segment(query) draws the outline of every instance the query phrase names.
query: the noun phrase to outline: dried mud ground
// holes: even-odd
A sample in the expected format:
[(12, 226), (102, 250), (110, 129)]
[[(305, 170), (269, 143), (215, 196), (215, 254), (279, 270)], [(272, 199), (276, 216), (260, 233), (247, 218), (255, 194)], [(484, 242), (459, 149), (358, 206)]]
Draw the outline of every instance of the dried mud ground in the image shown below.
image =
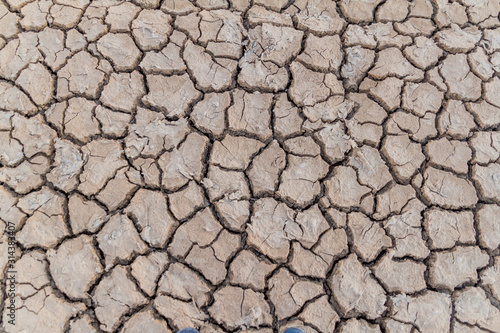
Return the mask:
[(463, 333), (500, 332), (500, 4), (498, 0), (293, 0), (98, 0), (0, 0), (0, 226), (1, 332), (52, 333), (118, 332), (123, 333), (166, 333), (192, 326), (206, 332), (282, 332), (288, 326), (300, 326), (307, 332)]

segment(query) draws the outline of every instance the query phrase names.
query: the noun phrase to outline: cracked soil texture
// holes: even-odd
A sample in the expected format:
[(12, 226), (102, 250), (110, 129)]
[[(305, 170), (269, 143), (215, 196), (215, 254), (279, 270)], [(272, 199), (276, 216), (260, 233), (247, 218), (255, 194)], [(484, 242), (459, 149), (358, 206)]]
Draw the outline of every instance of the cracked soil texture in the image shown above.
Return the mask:
[[(191, 326), (209, 332), (280, 333), (292, 325), (311, 332), (378, 333), (500, 333), (500, 0), (0, 0), (0, 331), (34, 333), (169, 333)], [(10, 272), (16, 268), (15, 298), (8, 296)], [(9, 324), (11, 300), (15, 304), (16, 324)]]

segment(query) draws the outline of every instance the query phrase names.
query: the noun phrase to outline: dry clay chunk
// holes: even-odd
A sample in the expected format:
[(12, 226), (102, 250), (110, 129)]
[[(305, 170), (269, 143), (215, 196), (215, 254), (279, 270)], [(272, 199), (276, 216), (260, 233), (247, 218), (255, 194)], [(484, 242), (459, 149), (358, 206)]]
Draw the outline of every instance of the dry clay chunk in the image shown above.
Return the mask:
[(368, 317), (373, 319), (379, 317), (385, 310), (386, 295), (383, 289), (374, 278), (369, 275), (368, 269), (361, 264), (355, 254), (351, 254), (349, 257), (339, 262), (329, 282), (333, 291), (334, 296), (342, 311), (346, 314), (354, 311), (362, 313)]
[(461, 208), (471, 208), (476, 204), (478, 200), (475, 189), (471, 182), (465, 179), (457, 177), (451, 173), (430, 167), (426, 169), (424, 173), (424, 184), (422, 190), (423, 196), (432, 203), (440, 206), (444, 208), (452, 208), (456, 209)]

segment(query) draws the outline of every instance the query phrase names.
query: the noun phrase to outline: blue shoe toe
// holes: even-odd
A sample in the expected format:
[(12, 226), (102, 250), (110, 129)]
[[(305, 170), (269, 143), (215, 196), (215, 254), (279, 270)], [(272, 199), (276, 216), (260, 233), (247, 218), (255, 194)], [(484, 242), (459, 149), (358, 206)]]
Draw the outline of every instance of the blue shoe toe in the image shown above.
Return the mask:
[(197, 329), (193, 328), (185, 328), (181, 330), (177, 333), (200, 333)]
[(305, 333), (305, 331), (301, 329), (293, 327), (291, 328), (287, 328), (284, 333)]

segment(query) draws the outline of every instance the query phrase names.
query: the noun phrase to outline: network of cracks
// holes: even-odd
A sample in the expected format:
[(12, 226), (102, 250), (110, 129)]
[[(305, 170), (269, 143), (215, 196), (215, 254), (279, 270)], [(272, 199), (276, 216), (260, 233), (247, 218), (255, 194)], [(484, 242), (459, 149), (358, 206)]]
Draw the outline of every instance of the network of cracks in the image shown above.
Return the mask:
[[(187, 327), (199, 328), (201, 332), (282, 332), (293, 325), (310, 332), (461, 333), (500, 332), (500, 4), (498, 0), (295, 0), (0, 0), (0, 227), (1, 331), (37, 333), (137, 332), (168, 333)], [(15, 271), (15, 297), (9, 296), (11, 271)]]

